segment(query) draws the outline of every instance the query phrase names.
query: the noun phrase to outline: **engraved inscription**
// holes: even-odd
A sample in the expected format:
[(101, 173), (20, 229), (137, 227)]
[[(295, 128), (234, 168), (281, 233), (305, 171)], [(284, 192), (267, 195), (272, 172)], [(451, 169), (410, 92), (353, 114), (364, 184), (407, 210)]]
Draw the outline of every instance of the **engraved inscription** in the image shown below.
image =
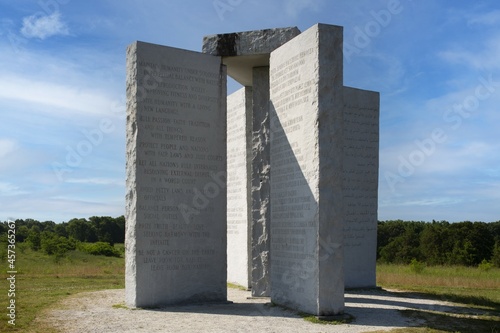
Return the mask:
[(345, 139), (344, 154), (344, 194), (345, 210), (344, 243), (345, 248), (360, 247), (366, 243), (366, 238), (371, 237), (376, 227), (375, 217), (377, 213), (378, 159), (378, 114), (376, 109), (363, 108), (347, 105), (344, 109), (344, 135)]
[[(184, 220), (178, 202), (195, 202), (193, 198), (211, 197), (210, 189), (205, 185), (211, 174), (224, 170), (223, 155), (214, 154), (212, 138), (216, 119), (213, 114), (218, 112), (219, 102), (217, 92), (219, 88), (219, 71), (212, 72), (195, 68), (172, 66), (152, 61), (140, 61), (137, 80), (139, 87), (143, 89), (143, 96), (137, 105), (137, 173), (142, 185), (138, 190), (138, 217), (143, 221), (137, 226), (140, 230), (138, 236), (142, 241), (142, 247), (139, 253), (141, 263), (148, 266), (150, 271), (191, 270), (209, 270), (210, 266), (207, 261), (207, 257), (215, 257), (215, 249), (210, 245), (211, 232), (207, 226), (196, 221), (188, 223)], [(206, 216), (215, 214), (212, 206), (197, 209)]]

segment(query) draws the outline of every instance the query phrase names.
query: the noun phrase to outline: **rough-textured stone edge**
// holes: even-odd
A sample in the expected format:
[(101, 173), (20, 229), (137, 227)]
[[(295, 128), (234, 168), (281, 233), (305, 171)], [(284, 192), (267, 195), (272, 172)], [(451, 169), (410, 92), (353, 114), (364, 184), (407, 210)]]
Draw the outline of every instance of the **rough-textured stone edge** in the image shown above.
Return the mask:
[(136, 221), (137, 214), (136, 207), (137, 201), (136, 178), (136, 169), (137, 157), (136, 153), (137, 133), (136, 113), (135, 111), (137, 104), (137, 69), (136, 65), (137, 55), (137, 41), (127, 47), (126, 66), (126, 95), (127, 99), (126, 112), (127, 117), (126, 124), (126, 200), (125, 219), (126, 223), (125, 230), (125, 300), (128, 307), (135, 307), (137, 299), (136, 263), (137, 259), (136, 254)]
[(270, 93), (269, 78), (269, 67), (253, 68), (254, 85), (253, 104), (252, 114), (253, 113), (252, 157), (251, 164), (252, 168), (251, 173), (251, 198), (252, 216), (251, 220), (252, 228), (251, 234), (252, 242), (252, 296), (257, 297), (270, 296), (270, 203), (270, 125), (269, 102)]
[(217, 56), (221, 56), (225, 57), (234, 56), (268, 54), (277, 48), (300, 34), (300, 30), (296, 27), (289, 27), (285, 28), (280, 28), (251, 31), (223, 34), (210, 35), (203, 38), (202, 52)]

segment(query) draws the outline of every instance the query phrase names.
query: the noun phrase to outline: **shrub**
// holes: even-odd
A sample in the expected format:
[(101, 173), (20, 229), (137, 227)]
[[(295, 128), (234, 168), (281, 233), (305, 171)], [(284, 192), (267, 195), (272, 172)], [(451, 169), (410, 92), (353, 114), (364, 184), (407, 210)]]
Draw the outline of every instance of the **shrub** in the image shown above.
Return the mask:
[(94, 255), (102, 255), (107, 256), (120, 257), (120, 252), (108, 243), (106, 242), (97, 242), (95, 243), (80, 243), (79, 248), (81, 251)]
[(419, 274), (423, 272), (425, 268), (425, 264), (421, 262), (420, 263), (417, 259), (413, 258), (410, 263), (410, 270), (414, 273)]
[(485, 259), (483, 259), (481, 263), (478, 266), (479, 270), (487, 272), (493, 268), (493, 264), (488, 261)]
[(41, 249), (46, 253), (50, 255), (62, 256), (67, 252), (76, 248), (76, 244), (72, 241), (64, 237), (58, 236), (52, 233), (50, 234), (46, 234), (42, 237), (41, 242)]
[(500, 241), (497, 241), (495, 244), (491, 260), (492, 264), (497, 267), (500, 268)]

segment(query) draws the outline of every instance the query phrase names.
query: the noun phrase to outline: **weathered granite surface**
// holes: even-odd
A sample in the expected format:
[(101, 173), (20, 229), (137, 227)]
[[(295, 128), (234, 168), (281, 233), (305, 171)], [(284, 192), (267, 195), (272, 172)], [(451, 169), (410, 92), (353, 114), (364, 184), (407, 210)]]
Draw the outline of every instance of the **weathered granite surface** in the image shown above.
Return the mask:
[(344, 254), (345, 284), (346, 288), (364, 288), (376, 286), (376, 261), (378, 190), (379, 144), (379, 93), (346, 87), (344, 87), (344, 116), (343, 120), (344, 142), (344, 177), (343, 186), (345, 214), (344, 225)]
[(226, 301), (226, 192), (225, 188), (226, 156), (226, 73), (220, 57), (141, 42), (135, 42), (127, 48), (127, 99), (126, 220), (126, 304), (131, 307), (147, 307), (178, 303)]
[(344, 203), (342, 191), (343, 171), (343, 86), (342, 27), (318, 24), (303, 33), (271, 53), (270, 66), (271, 145), (271, 299), (275, 303), (320, 316), (327, 316), (342, 313), (344, 308), (343, 231)]
[(222, 57), (233, 56), (245, 56), (252, 55), (269, 54), (282, 45), (300, 34), (300, 30), (296, 27), (289, 27), (285, 28), (278, 28), (223, 34), (208, 35), (203, 38), (203, 43), (202, 52)]
[(210, 35), (203, 38), (202, 52), (213, 55), (223, 57), (223, 63), (228, 67), (227, 74), (244, 86), (252, 86), (253, 75), (252, 70), (255, 67), (269, 66), (269, 55), (274, 50), (300, 34), (300, 30), (296, 27), (288, 27), (286, 28), (280, 28), (224, 34)]
[(247, 288), (251, 288), (251, 282), (249, 262), (251, 258), (251, 243), (250, 239), (251, 231), (251, 189), (250, 181), (251, 177), (251, 139), (252, 113), (246, 111), (252, 108), (252, 87), (244, 87), (227, 97), (227, 183), (227, 220), (228, 226), (227, 230), (228, 276), (228, 282), (234, 283)]
[(271, 202), (270, 173), (271, 169), (270, 152), (270, 125), (269, 102), (270, 87), (269, 86), (269, 67), (256, 67), (253, 71), (253, 123), (252, 154), (251, 166), (252, 173), (251, 177), (252, 229), (251, 233), (252, 253), (252, 265), (251, 274), (252, 296), (257, 297), (270, 296), (270, 206)]

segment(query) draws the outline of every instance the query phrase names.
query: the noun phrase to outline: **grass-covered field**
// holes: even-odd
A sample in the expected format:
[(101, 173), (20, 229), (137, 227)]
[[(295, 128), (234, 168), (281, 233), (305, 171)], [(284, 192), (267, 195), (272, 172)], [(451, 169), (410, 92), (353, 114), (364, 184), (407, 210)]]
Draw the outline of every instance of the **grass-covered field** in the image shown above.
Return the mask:
[[(6, 278), (2, 278), (0, 282), (0, 311), (1, 318), (0, 325), (0, 332), (45, 332), (50, 333), (54, 331), (47, 327), (33, 321), (38, 316), (43, 316), (42, 311), (52, 306), (59, 300), (69, 295), (85, 291), (91, 291), (103, 289), (124, 288), (124, 258), (95, 256), (77, 251), (70, 252), (64, 257), (57, 260), (55, 256), (49, 256), (40, 252), (32, 251), (19, 243), (16, 250), (16, 266), (17, 270), (16, 279), (16, 325), (12, 326), (7, 323), (8, 286)], [(1, 262), (2, 272), (2, 277), (7, 277), (7, 260), (3, 257)], [(6, 244), (0, 244), (1, 246), (6, 248)]]
[[(34, 252), (20, 244), (17, 248), (16, 267), (18, 271), (16, 278), (16, 327), (8, 326), (6, 313), (8, 284), (5, 278), (0, 280), (0, 310), (0, 332), (32, 332), (56, 333), (33, 319), (43, 317), (43, 311), (52, 307), (60, 300), (70, 295), (85, 291), (116, 288), (124, 288), (124, 258), (95, 256), (77, 251), (70, 252), (64, 257), (57, 260), (54, 256), (49, 256), (39, 252)], [(422, 313), (415, 311), (405, 312), (405, 316), (423, 318), (428, 321), (428, 327), (404, 330), (398, 332), (447, 332), (451, 331), (474, 332), (500, 332), (500, 317), (500, 269), (481, 270), (477, 268), (457, 267), (425, 267), (419, 274), (411, 266), (377, 265), (378, 286), (388, 289), (396, 289), (422, 293), (438, 298), (463, 303), (489, 311), (492, 315), (473, 318), (465, 318), (447, 317), (442, 314)], [(7, 276), (7, 259), (2, 255), (1, 265), (2, 277)], [(7, 244), (0, 244), (3, 249)]]
[(377, 264), (377, 284), (384, 288), (389, 288), (420, 292), (435, 295), (442, 299), (464, 303), (488, 306), (496, 309), (500, 311), (500, 269), (496, 268), (492, 268), (488, 271), (484, 271), (474, 267), (464, 267), (460, 266), (446, 267), (440, 266), (432, 267), (426, 267), (417, 274), (411, 266)]
[(449, 314), (409, 310), (402, 313), (409, 317), (422, 319), (427, 322), (426, 328), (421, 328), (398, 330), (393, 332), (430, 332), (484, 332), (493, 333), (500, 332), (500, 269), (492, 268), (485, 270), (474, 267), (463, 267), (459, 266), (449, 267), (422, 267), (395, 265), (388, 265), (378, 264), (377, 269), (377, 284), (384, 288), (411, 291), (415, 297), (422, 293), (422, 296), (464, 304), (484, 311), (488, 314), (476, 315)]

